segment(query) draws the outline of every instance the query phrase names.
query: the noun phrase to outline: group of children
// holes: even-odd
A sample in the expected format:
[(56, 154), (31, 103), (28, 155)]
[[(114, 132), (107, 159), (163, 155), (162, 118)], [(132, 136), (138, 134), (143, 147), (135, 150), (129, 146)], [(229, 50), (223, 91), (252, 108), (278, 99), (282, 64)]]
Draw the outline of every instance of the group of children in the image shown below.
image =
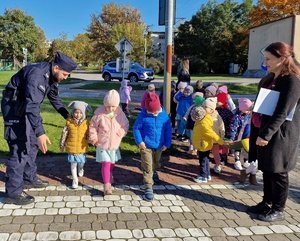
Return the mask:
[[(201, 169), (200, 173), (204, 173), (203, 168), (201, 163), (204, 163), (204, 159), (210, 159), (208, 154), (212, 153), (214, 159), (215, 165), (213, 169), (215, 173), (220, 174), (222, 169), (222, 165), (227, 163), (227, 158), (231, 151), (235, 158), (234, 168), (242, 172), (251, 165), (251, 174), (250, 183), (256, 184), (255, 171), (257, 163), (249, 163), (247, 157), (247, 150), (239, 143), (245, 143), (249, 142), (250, 128), (251, 110), (253, 105), (252, 101), (247, 98), (240, 98), (238, 101), (238, 109), (235, 105), (228, 92), (227, 86), (225, 85), (219, 87), (217, 83), (213, 83), (205, 88), (202, 81), (197, 81), (195, 88), (195, 94), (193, 87), (184, 82), (178, 83), (178, 89), (174, 95), (173, 100), (177, 105), (176, 112), (177, 129), (175, 134), (178, 140), (185, 142), (190, 142), (188, 154), (198, 155)], [(195, 111), (202, 112), (201, 106), (210, 117), (204, 118), (203, 122), (207, 124), (211, 122), (212, 126), (208, 125), (212, 129), (208, 132), (207, 125), (203, 125), (202, 121), (199, 117), (195, 118)], [(209, 172), (193, 179), (197, 182), (207, 182), (211, 177)], [(200, 146), (206, 141), (202, 140), (206, 132), (211, 134), (207, 135), (211, 139), (207, 142), (212, 142), (212, 146), (206, 147)], [(243, 167), (241, 160), (242, 155), (244, 160)], [(244, 183), (244, 177), (239, 180)], [(225, 140), (221, 145), (220, 140)], [(205, 151), (205, 156), (200, 152)], [(212, 122), (210, 121), (211, 116)]]
[[(155, 92), (155, 86), (151, 83), (142, 98), (141, 106), (142, 108), (133, 126), (133, 134), (141, 155), (141, 168), (145, 187), (144, 198), (152, 201), (154, 197), (152, 186), (160, 181), (157, 172), (162, 152), (171, 146), (172, 138), (172, 133), (175, 128), (175, 118), (177, 122), (178, 135), (182, 141), (187, 137), (190, 141), (190, 153), (197, 151), (200, 165), (199, 175), (193, 179), (197, 182), (206, 182), (211, 180), (209, 161), (210, 151), (214, 155), (215, 163), (214, 172), (221, 173), (221, 163), (228, 154), (228, 149), (232, 142), (241, 138), (241, 133), (246, 133), (250, 117), (251, 101), (245, 98), (239, 99), (239, 109), (234, 111), (235, 107), (230, 101), (226, 86), (217, 88), (213, 85), (204, 88), (197, 82), (200, 91), (193, 93), (193, 87), (181, 81), (176, 92), (176, 84), (172, 83), (173, 100), (175, 104), (176, 117), (173, 112), (173, 120), (165, 111), (158, 96)], [(92, 112), (92, 108), (87, 103), (80, 101), (72, 101), (69, 105), (72, 109), (71, 115), (67, 120), (62, 132), (60, 143), (60, 150), (68, 152), (68, 161), (71, 165), (71, 172), (73, 180), (72, 186), (75, 190), (78, 186), (78, 177), (84, 176), (84, 166), (88, 149), (88, 143), (96, 147), (96, 161), (102, 163), (101, 171), (104, 187), (104, 195), (112, 194), (111, 186), (114, 181), (112, 173), (116, 162), (121, 159), (119, 148), (122, 138), (128, 133), (130, 113), (127, 105), (131, 101), (130, 94), (132, 87), (127, 85), (127, 79), (121, 82), (120, 94), (115, 90), (110, 90), (106, 94), (102, 105), (96, 109), (90, 122), (86, 117), (86, 111)], [(235, 166), (239, 165), (240, 160), (236, 160)]]
[[(119, 147), (122, 139), (127, 133), (129, 128), (128, 113), (126, 110), (126, 106), (122, 104), (123, 110), (120, 106), (120, 94), (115, 90), (109, 90), (105, 96), (102, 105), (95, 110), (90, 122), (86, 117), (86, 112), (93, 110), (87, 103), (80, 101), (72, 101), (69, 105), (72, 109), (71, 115), (67, 120), (60, 139), (60, 150), (68, 152), (68, 162), (70, 162), (72, 178), (73, 177), (72, 188), (78, 188), (78, 177), (84, 176), (84, 165), (86, 161), (86, 154), (88, 151), (88, 143), (96, 147), (96, 162), (102, 163), (101, 171), (104, 187), (104, 195), (108, 195), (112, 194), (112, 190), (111, 186), (114, 181), (112, 173), (116, 162), (121, 159)], [(141, 167), (143, 174), (143, 180), (146, 188), (144, 194), (145, 200), (153, 200), (154, 196), (152, 187), (155, 181), (158, 184), (159, 180), (157, 173), (162, 152), (171, 146), (172, 138), (172, 131), (170, 118), (166, 112), (161, 106), (158, 94), (148, 91), (143, 99), (144, 107), (138, 116), (133, 126), (133, 132), (135, 140), (140, 150), (141, 156)]]

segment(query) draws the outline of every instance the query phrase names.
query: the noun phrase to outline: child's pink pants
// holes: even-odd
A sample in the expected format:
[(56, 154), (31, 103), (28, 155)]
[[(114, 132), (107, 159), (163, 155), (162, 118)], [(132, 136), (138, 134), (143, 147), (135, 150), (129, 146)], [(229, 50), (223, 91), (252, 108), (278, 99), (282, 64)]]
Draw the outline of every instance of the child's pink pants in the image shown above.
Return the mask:
[(102, 172), (103, 183), (106, 184), (111, 182), (111, 176), (114, 166), (114, 164), (110, 162), (102, 162), (102, 168), (101, 172)]

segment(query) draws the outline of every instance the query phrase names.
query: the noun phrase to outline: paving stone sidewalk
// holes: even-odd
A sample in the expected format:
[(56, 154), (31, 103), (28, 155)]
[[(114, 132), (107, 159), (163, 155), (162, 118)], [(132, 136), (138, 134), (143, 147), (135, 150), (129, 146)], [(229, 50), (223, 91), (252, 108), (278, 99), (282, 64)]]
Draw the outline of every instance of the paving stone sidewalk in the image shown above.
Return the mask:
[[(223, 169), (222, 175), (213, 175), (212, 181), (205, 184), (194, 183), (191, 178), (197, 173), (198, 167), (197, 159), (192, 156), (188, 157), (165, 157), (159, 174), (163, 184), (154, 186), (155, 200), (151, 202), (144, 201), (142, 180), (139, 157), (128, 158), (117, 164), (114, 173), (117, 182), (113, 189), (113, 196), (103, 196), (99, 162), (96, 164), (94, 157), (90, 156), (85, 169), (85, 176), (80, 178), (80, 187), (74, 191), (71, 187), (70, 171), (66, 161), (66, 155), (59, 156), (39, 156), (37, 161), (40, 177), (49, 181), (51, 186), (41, 189), (31, 189), (27, 192), (35, 197), (35, 202), (29, 205), (19, 206), (4, 204), (4, 168), (0, 168), (0, 241), (15, 240), (100, 240), (123, 241), (147, 241), (246, 240), (300, 240), (300, 204), (299, 163), (294, 171), (290, 173), (290, 193), (286, 211), (286, 220), (281, 222), (269, 223), (259, 221), (256, 216), (246, 212), (247, 205), (252, 205), (260, 202), (262, 192), (261, 173), (258, 173), (259, 186), (250, 185), (247, 181), (244, 185), (237, 183), (237, 172), (232, 167), (231, 163)], [(0, 162), (5, 160), (1, 157)]]

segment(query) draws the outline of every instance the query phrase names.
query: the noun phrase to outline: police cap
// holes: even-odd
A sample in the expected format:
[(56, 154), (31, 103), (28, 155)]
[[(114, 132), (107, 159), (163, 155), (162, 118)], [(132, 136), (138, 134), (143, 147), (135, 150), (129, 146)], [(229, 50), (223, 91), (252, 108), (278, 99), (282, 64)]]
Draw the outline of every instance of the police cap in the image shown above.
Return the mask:
[(70, 73), (73, 70), (77, 67), (77, 65), (71, 58), (64, 54), (60, 52), (57, 52), (55, 57), (54, 61), (53, 61), (55, 65), (57, 65), (62, 69)]

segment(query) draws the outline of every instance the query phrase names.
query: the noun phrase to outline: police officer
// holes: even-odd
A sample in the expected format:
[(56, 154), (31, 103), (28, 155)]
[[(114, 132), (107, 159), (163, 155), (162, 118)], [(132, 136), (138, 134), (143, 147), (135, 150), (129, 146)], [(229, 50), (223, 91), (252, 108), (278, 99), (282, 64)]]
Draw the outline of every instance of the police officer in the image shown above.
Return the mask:
[(13, 76), (3, 91), (1, 106), (2, 113), (4, 120), (4, 137), (8, 144), (10, 151), (9, 157), (6, 164), (6, 189), (7, 197), (4, 203), (22, 205), (28, 204), (34, 202), (34, 198), (22, 190), (25, 188), (39, 188), (48, 186), (48, 182), (44, 181), (37, 177), (36, 157), (39, 149), (45, 154), (47, 151), (47, 144), (51, 144), (50, 140), (45, 133), (40, 114), (40, 106), (46, 96), (57, 112), (61, 114), (66, 119), (69, 114), (59, 97), (58, 92), (58, 87), (59, 83), (67, 78), (72, 70), (76, 68), (76, 63), (69, 57), (60, 52), (57, 52), (53, 63), (43, 62), (29, 65), (24, 67)]

